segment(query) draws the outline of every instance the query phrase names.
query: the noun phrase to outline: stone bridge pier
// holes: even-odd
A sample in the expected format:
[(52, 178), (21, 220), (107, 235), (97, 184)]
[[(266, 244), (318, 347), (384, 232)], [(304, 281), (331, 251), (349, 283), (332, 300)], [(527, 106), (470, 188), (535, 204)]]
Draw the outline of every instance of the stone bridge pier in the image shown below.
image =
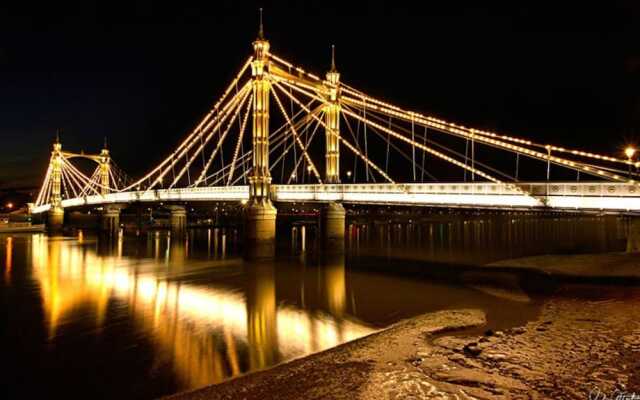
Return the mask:
[(640, 217), (630, 217), (629, 220), (628, 227), (627, 248), (627, 252), (640, 252)]
[(182, 234), (186, 231), (187, 221), (187, 212), (185, 206), (177, 205), (170, 205), (165, 207), (170, 210), (169, 222), (170, 228), (172, 233), (177, 234)]
[(321, 231), (323, 238), (329, 245), (333, 246), (344, 245), (346, 218), (346, 211), (341, 203), (331, 202), (322, 207), (321, 212)]
[(61, 207), (51, 207), (47, 214), (47, 229), (51, 232), (58, 232), (62, 230), (64, 222), (64, 209)]
[(102, 212), (100, 222), (100, 227), (101, 231), (109, 235), (113, 235), (117, 234), (120, 228), (120, 212), (123, 207), (122, 205), (110, 204), (104, 206)]

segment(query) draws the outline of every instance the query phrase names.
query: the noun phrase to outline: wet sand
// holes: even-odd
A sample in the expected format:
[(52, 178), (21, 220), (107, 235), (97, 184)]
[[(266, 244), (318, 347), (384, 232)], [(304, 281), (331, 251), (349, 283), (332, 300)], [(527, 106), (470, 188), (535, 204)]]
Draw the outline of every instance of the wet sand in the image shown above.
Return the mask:
[(380, 398), (381, 391), (391, 393), (397, 390), (396, 385), (412, 385), (411, 374), (415, 368), (409, 360), (427, 344), (428, 339), (441, 332), (483, 325), (485, 321), (484, 312), (477, 310), (457, 310), (432, 313), (398, 323), (384, 330), (335, 348), (278, 366), (268, 370), (251, 374), (217, 385), (169, 397), (173, 399), (353, 399), (356, 394), (360, 398), (369, 399)]
[(640, 281), (640, 253), (630, 253), (621, 252), (617, 253), (590, 254), (568, 255), (545, 255), (500, 261), (486, 265), (487, 268), (521, 268), (534, 270), (558, 277), (592, 279), (628, 279), (632, 281)]
[[(631, 288), (580, 286), (563, 287), (555, 296), (544, 303), (539, 317), (523, 326), (476, 336), (443, 337), (436, 339), (418, 367), (421, 373), (443, 390), (455, 394), (465, 393), (480, 399), (542, 398), (559, 399), (587, 399), (594, 390), (610, 395), (618, 391), (640, 393), (640, 322), (637, 317), (640, 304), (640, 290)], [(585, 292), (591, 297), (585, 299)]]

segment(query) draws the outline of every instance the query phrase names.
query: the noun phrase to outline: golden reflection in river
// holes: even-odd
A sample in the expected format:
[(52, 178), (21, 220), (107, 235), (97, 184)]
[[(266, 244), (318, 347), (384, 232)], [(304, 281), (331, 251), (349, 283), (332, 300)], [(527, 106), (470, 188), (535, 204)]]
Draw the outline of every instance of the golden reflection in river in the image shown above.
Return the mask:
[(277, 337), (276, 294), (273, 264), (257, 264), (247, 272), (248, 277), (246, 295), (248, 336), (249, 342), (253, 344), (249, 350), (250, 368), (255, 369), (261, 369), (273, 364), (276, 359)]
[(13, 238), (10, 236), (6, 238), (5, 261), (4, 279), (6, 284), (10, 284), (11, 280), (11, 276), (13, 261)]
[(324, 276), (324, 282), (326, 290), (326, 296), (330, 313), (335, 316), (340, 317), (344, 315), (346, 308), (346, 282), (344, 258), (343, 254), (329, 254), (325, 257)]
[[(344, 318), (346, 290), (344, 267), (344, 257), (336, 259), (324, 272), (324, 289), (327, 293), (330, 315), (276, 304), (275, 266), (269, 263), (245, 264), (245, 288), (235, 289), (211, 283), (197, 285), (181, 280), (192, 272), (205, 272), (221, 266), (241, 268), (241, 263), (230, 260), (199, 262), (187, 259), (189, 238), (167, 238), (166, 245), (155, 232), (147, 238), (147, 259), (132, 259), (122, 254), (122, 237), (118, 238), (109, 255), (106, 250), (96, 253), (97, 246), (81, 245), (75, 240), (34, 235), (31, 244), (32, 263), (34, 279), (39, 283), (49, 340), (55, 344), (56, 337), (65, 334), (65, 327), (75, 322), (79, 312), (89, 312), (95, 317), (96, 335), (107, 324), (109, 303), (126, 303), (126, 308), (116, 307), (117, 312), (126, 312), (139, 324), (154, 347), (158, 360), (169, 360), (184, 389), (204, 386), (253, 370), (264, 368), (278, 362), (325, 349), (372, 332), (372, 327)], [(166, 265), (155, 262), (164, 245)]]

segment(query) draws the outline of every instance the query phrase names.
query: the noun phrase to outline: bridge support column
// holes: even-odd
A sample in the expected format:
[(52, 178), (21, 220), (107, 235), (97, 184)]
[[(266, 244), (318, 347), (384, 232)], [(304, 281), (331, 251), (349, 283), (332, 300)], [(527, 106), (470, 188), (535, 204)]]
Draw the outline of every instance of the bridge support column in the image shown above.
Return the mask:
[(58, 232), (62, 230), (64, 222), (64, 209), (61, 207), (54, 207), (52, 206), (47, 215), (47, 227), (50, 232)]
[(272, 257), (275, 253), (276, 219), (277, 211), (271, 201), (271, 193), (270, 189), (271, 179), (269, 164), (269, 109), (270, 83), (264, 74), (269, 64), (268, 59), (269, 43), (263, 36), (261, 29), (258, 38), (253, 42), (254, 54), (254, 59), (252, 63), (253, 111), (252, 141), (253, 145), (252, 168), (249, 178), (250, 187), (249, 198), (245, 215), (246, 254), (251, 258)]
[(187, 218), (187, 214), (185, 206), (172, 205), (167, 207), (170, 211), (170, 215), (169, 222), (172, 233), (178, 234), (182, 234), (186, 231)]
[(114, 235), (118, 233), (120, 226), (120, 206), (116, 205), (106, 205), (103, 209), (101, 217), (101, 222), (100, 224), (101, 230), (109, 235)]
[(627, 248), (627, 252), (640, 252), (640, 217), (630, 217), (628, 227)]
[(333, 246), (337, 244), (344, 244), (346, 217), (346, 211), (341, 203), (331, 202), (321, 209), (321, 221), (323, 238)]
[(250, 251), (257, 257), (268, 257), (273, 255), (275, 251), (276, 227), (276, 216), (278, 212), (271, 202), (266, 203), (256, 203), (250, 204), (247, 208), (245, 222), (245, 228), (247, 243), (248, 246), (255, 248), (256, 251)]

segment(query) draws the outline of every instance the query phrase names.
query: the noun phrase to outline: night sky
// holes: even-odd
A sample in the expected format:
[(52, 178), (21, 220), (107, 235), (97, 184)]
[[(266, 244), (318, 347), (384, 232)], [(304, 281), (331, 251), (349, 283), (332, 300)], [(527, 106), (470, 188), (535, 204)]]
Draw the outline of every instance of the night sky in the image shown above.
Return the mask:
[(56, 129), (61, 128), (64, 149), (98, 151), (106, 135), (116, 163), (136, 178), (166, 156), (219, 97), (223, 89), (249, 53), (257, 31), (258, 7), (265, 7), (265, 32), (274, 52), (320, 75), (329, 67), (330, 44), (336, 44), (337, 62), (343, 81), (391, 102), (470, 126), (531, 138), (537, 141), (619, 154), (626, 143), (638, 143), (640, 116), (640, 2), (514, 2), (490, 5), (478, 1), (472, 7), (458, 2), (343, 2), (271, 2), (209, 1), (199, 5), (145, 1), (86, 3), (3, 2), (0, 12), (0, 188), (36, 186), (42, 181)]

